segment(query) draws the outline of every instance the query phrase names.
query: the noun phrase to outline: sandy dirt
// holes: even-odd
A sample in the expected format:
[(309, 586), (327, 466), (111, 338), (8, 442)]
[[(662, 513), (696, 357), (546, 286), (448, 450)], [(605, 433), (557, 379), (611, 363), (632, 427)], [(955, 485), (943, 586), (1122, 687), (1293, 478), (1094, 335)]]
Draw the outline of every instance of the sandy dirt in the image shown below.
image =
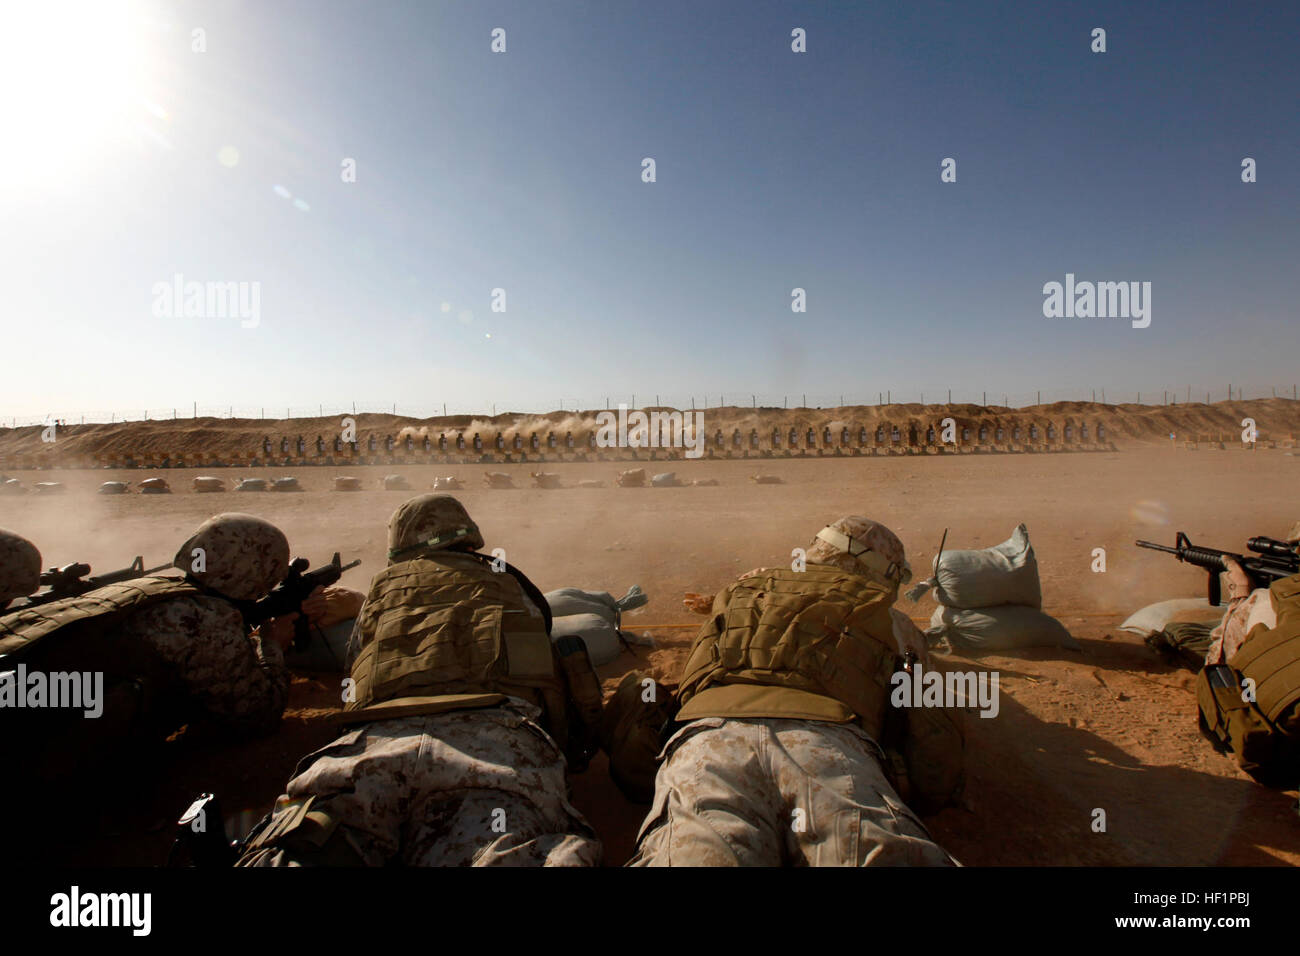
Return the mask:
[[(48, 566), (81, 560), (107, 571), (142, 553), (147, 565), (163, 564), (197, 523), (215, 512), (246, 511), (274, 520), (287, 534), (295, 552), (322, 563), (335, 550), (364, 562), (342, 582), (362, 591), (383, 562), (386, 517), (411, 493), (379, 491), (379, 476), (398, 470), (424, 491), (435, 474), (456, 474), (469, 486), (458, 495), (481, 526), (489, 548), (500, 547), (545, 590), (570, 585), (621, 593), (637, 583), (652, 597), (648, 607), (624, 619), (626, 628), (700, 622), (680, 605), (684, 591), (714, 591), (752, 567), (784, 565), (824, 524), (845, 513), (860, 513), (888, 523), (904, 541), (914, 568), (924, 573), (946, 527), (949, 547), (974, 548), (997, 544), (1026, 522), (1040, 563), (1045, 610), (1061, 619), (1084, 646), (1081, 652), (1038, 650), (1019, 656), (943, 657), (943, 666), (997, 670), (1001, 681), (1001, 712), (994, 720), (968, 716), (968, 785), (965, 803), (928, 820), (937, 839), (966, 864), (1175, 865), (1300, 864), (1300, 827), (1295, 792), (1269, 791), (1254, 783), (1197, 735), (1191, 673), (1172, 668), (1118, 626), (1133, 609), (1162, 598), (1203, 595), (1204, 575), (1167, 556), (1134, 548), (1135, 537), (1168, 542), (1181, 529), (1197, 542), (1241, 551), (1251, 534), (1282, 536), (1300, 514), (1295, 495), (1300, 462), (1289, 450), (1175, 450), (1167, 443), (1114, 453), (861, 459), (675, 462), (680, 478), (716, 478), (717, 487), (578, 489), (578, 479), (613, 479), (617, 463), (547, 464), (570, 488), (530, 489), (527, 464), (276, 469), (301, 479), (305, 492), (192, 494), (188, 480), (202, 470), (41, 472), (39, 479), (66, 482), (66, 495), (0, 497), (0, 524), (36, 541)], [(333, 737), (325, 718), (337, 697), (338, 678), (296, 677), (281, 730), (269, 737), (234, 747), (182, 736), (170, 742), (135, 794), (123, 795), (110, 837), (73, 843), (55, 859), (64, 862), (153, 864), (165, 857), (174, 817), (202, 790), (218, 791), (228, 817), (242, 813), (245, 826), (269, 807), (300, 757)], [(644, 809), (624, 802), (598, 763), (574, 781), (575, 801), (600, 831), (610, 865), (628, 858)], [(695, 629), (647, 629), (658, 643), (601, 669), (608, 691), (624, 671), (639, 666), (675, 682)], [(162, 473), (178, 492), (168, 496), (95, 496), (99, 482), (119, 478), (136, 481)], [(495, 491), (481, 487), (484, 470), (510, 471), (520, 489)], [(330, 492), (330, 478), (344, 472), (364, 477), (366, 491)], [(929, 599), (899, 605), (916, 620), (927, 619), (935, 604)], [(783, 477), (783, 485), (757, 485), (747, 479), (757, 470)], [(1107, 571), (1091, 573), (1092, 550), (1106, 549)], [(1090, 830), (1096, 807), (1106, 811), (1106, 833)]]

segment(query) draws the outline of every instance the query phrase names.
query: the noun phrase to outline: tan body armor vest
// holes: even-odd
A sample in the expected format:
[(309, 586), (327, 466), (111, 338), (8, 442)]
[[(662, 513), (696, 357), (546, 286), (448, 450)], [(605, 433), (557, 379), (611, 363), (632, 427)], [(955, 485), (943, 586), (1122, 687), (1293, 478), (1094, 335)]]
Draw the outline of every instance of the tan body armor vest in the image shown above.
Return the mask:
[(0, 764), (23, 768), (23, 783), (48, 784), (94, 772), (102, 775), (101, 765), (115, 770), (114, 756), (128, 739), (148, 740), (175, 729), (182, 720), (186, 696), (171, 676), (170, 668), (151, 647), (136, 639), (115, 639), (112, 630), (132, 614), (148, 606), (176, 598), (202, 595), (201, 590), (177, 577), (148, 576), (110, 585), (87, 593), (12, 612), (0, 617), (0, 670), (17, 672), (20, 664), (29, 672), (104, 673), (102, 713), (97, 719), (86, 720), (78, 710), (0, 708)]
[(360, 649), (351, 671), (354, 698), (345, 705), (343, 719), (349, 723), (496, 705), (509, 696), (521, 698), (542, 708), (546, 727), (563, 749), (566, 737), (566, 689), (542, 615), (533, 611), (518, 580), (512, 574), (494, 571), (481, 557), (443, 550), (391, 565), (375, 576), (357, 623)]
[(798, 718), (836, 722), (856, 721), (873, 739), (880, 740), (889, 703), (890, 680), (899, 659), (889, 610), (896, 593), (885, 584), (832, 567), (809, 564), (804, 572), (771, 568), (737, 582), (714, 598), (713, 619), (705, 625), (692, 648), (677, 695), (682, 704), (676, 720), (685, 721), (705, 716)]
[[(1205, 667), (1198, 675), (1196, 686), (1201, 728), (1220, 748), (1232, 750), (1242, 768), (1264, 783), (1294, 786), (1294, 775), (1300, 771), (1300, 574), (1274, 582), (1270, 587), (1270, 597), (1277, 619), (1272, 629), (1260, 623), (1248, 634), (1241, 647), (1225, 665)], [(1253, 701), (1247, 689), (1253, 681)]]

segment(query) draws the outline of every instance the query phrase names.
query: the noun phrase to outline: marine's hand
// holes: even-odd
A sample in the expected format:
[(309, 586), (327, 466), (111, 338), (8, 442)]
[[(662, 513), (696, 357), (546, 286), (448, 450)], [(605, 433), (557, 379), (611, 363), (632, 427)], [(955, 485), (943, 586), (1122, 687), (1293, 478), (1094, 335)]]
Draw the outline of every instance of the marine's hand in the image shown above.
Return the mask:
[(350, 589), (336, 586), (316, 588), (302, 603), (302, 610), (313, 624), (319, 627), (326, 627), (357, 616), (364, 601), (364, 594)]
[(1224, 561), (1228, 586), (1228, 595), (1230, 599), (1241, 598), (1248, 596), (1252, 589), (1252, 583), (1246, 572), (1238, 562), (1232, 558), (1225, 556)]
[(712, 608), (713, 600), (713, 595), (702, 594), (693, 592), (686, 592), (683, 600), (683, 604), (686, 609), (694, 613), (703, 614), (709, 614)]
[(295, 631), (295, 622), (298, 617), (298, 613), (291, 613), (265, 621), (256, 631), (263, 640), (268, 640), (278, 645), (282, 651), (287, 651), (293, 642)]

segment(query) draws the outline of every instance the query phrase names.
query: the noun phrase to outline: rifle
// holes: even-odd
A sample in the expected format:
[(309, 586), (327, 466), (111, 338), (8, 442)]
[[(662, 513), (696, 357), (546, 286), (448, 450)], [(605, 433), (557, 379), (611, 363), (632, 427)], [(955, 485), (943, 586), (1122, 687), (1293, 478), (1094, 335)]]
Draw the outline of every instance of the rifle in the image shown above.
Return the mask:
[(1244, 569), (1254, 588), (1267, 587), (1272, 581), (1300, 574), (1300, 554), (1285, 542), (1263, 536), (1252, 537), (1247, 542), (1247, 548), (1255, 555), (1244, 555), (1217, 549), (1193, 546), (1184, 532), (1178, 531), (1176, 537), (1175, 547), (1169, 547), (1142, 540), (1135, 542), (1138, 547), (1174, 554), (1178, 560), (1208, 570), (1207, 596), (1211, 606), (1219, 606), (1221, 597), (1219, 573), (1227, 570), (1226, 559), (1232, 559)]
[(270, 619), (292, 613), (300, 614), (295, 622), (294, 650), (302, 651), (310, 641), (310, 626), (305, 615), (301, 613), (301, 604), (316, 588), (330, 586), (336, 583), (344, 572), (359, 565), (359, 558), (346, 565), (341, 564), (339, 552), (335, 552), (331, 562), (314, 571), (308, 571), (310, 564), (308, 559), (300, 557), (292, 560), (287, 577), (265, 597), (255, 602), (237, 602), (246, 626), (250, 631)]
[(92, 569), (87, 563), (76, 563), (48, 569), (40, 574), (39, 581), (46, 589), (28, 597), (26, 603), (15, 608), (31, 607), (74, 596), (78, 596), (99, 588), (163, 571), (172, 566), (168, 563), (148, 570), (143, 567), (142, 556), (136, 556), (130, 565), (125, 568), (103, 574), (87, 577)]

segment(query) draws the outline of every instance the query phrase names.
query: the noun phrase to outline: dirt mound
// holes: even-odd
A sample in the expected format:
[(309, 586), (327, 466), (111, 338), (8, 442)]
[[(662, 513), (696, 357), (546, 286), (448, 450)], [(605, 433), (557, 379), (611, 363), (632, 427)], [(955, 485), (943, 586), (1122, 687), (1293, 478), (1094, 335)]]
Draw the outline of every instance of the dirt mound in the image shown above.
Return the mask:
[[(923, 432), (951, 416), (959, 429), (970, 427), (973, 439), (984, 424), (992, 433), (1001, 426), (1009, 436), (1014, 426), (1055, 425), (1062, 434), (1066, 425), (1087, 425), (1092, 438), (1098, 425), (1104, 426), (1106, 440), (1122, 444), (1168, 442), (1171, 431), (1180, 440), (1240, 442), (1243, 418), (1254, 418), (1262, 441), (1292, 442), (1300, 428), (1300, 401), (1272, 398), (1246, 401), (1180, 404), (1158, 406), (1062, 402), (1017, 409), (966, 404), (907, 404), (790, 409), (726, 407), (703, 410), (703, 428), (708, 434), (756, 431), (765, 443), (773, 430), (797, 429), (801, 446), (810, 427), (820, 435), (828, 426), (837, 441), (841, 428), (853, 435), (863, 426), (873, 433), (880, 424)], [(58, 430), (55, 443), (42, 441), (43, 425), (0, 430), (0, 465), (10, 456), (57, 453), (72, 456), (257, 456), (268, 437), (276, 454), (282, 437), (303, 438), (310, 453), (318, 436), (331, 444), (343, 426), (343, 417), (294, 419), (226, 419), (208, 418), (70, 425)], [(361, 449), (374, 434), (382, 450), (384, 437), (393, 435), (399, 452), (403, 438), (446, 435), (451, 448), (456, 434), (480, 435), (485, 450), (491, 450), (498, 433), (507, 441), (536, 434), (541, 443), (553, 432), (558, 443), (571, 433), (576, 447), (585, 447), (588, 435), (596, 429), (598, 411), (558, 411), (542, 415), (509, 413), (493, 416), (451, 416), (419, 420), (394, 415), (362, 414), (351, 416)], [(646, 413), (678, 410), (647, 407)]]

